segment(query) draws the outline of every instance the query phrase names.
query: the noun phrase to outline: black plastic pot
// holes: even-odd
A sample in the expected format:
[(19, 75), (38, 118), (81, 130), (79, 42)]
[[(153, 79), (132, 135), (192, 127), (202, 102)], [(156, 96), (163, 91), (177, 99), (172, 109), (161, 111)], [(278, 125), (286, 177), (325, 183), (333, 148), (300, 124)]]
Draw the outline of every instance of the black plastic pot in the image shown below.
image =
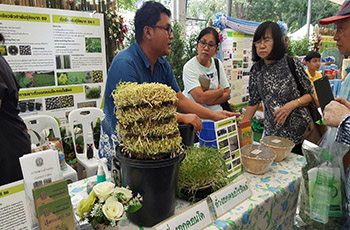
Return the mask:
[(29, 102), (28, 105), (28, 110), (30, 111), (34, 111), (34, 103), (33, 102)]
[(35, 102), (35, 109), (39, 111), (40, 109), (41, 111), (42, 103), (37, 102), (36, 104)]
[(20, 111), (21, 112), (25, 112), (27, 109), (27, 103), (21, 102), (19, 103)]
[(194, 134), (193, 129), (194, 129), (192, 125), (190, 124), (180, 124), (178, 125), (182, 139), (182, 143), (186, 146), (192, 146), (194, 142)]
[(144, 160), (130, 159), (122, 155), (118, 150), (116, 156), (116, 160), (119, 162), (120, 166), (122, 185), (130, 187), (134, 194), (138, 193), (143, 197), (142, 208), (134, 213), (127, 213), (127, 216), (130, 221), (138, 225), (146, 227), (150, 227), (173, 215), (175, 210), (176, 190), (179, 164), (184, 157), (184, 153), (170, 159), (154, 160)]

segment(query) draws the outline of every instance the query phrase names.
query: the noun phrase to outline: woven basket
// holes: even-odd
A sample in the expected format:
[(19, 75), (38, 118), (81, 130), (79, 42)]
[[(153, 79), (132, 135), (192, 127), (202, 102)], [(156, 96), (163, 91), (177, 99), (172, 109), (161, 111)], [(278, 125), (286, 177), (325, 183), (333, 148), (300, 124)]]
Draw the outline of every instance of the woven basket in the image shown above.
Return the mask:
[[(245, 146), (241, 149), (241, 155), (242, 163), (245, 169), (249, 172), (253, 174), (264, 174), (269, 168), (276, 157), (275, 151), (270, 148), (264, 146), (254, 145), (250, 144)], [(254, 150), (258, 149), (266, 153), (264, 155), (264, 158), (261, 154), (260, 156), (256, 155), (251, 155)], [(267, 156), (265, 155), (268, 154)]]
[[(295, 145), (293, 142), (285, 138), (274, 136), (264, 136), (260, 141), (261, 144), (268, 147), (272, 148), (275, 151), (276, 155), (275, 162), (279, 162), (283, 160), (284, 160), (294, 147)], [(275, 138), (283, 141), (284, 142), (284, 146), (279, 146), (278, 144), (274, 144), (270, 143), (271, 142), (266, 143), (266, 138)]]

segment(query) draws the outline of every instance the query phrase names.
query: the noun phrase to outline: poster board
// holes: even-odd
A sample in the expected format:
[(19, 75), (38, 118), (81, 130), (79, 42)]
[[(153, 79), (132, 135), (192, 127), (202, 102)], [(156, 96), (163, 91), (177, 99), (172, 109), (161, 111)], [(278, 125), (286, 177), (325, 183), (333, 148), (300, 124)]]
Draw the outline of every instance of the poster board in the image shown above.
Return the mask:
[(251, 35), (247, 35), (243, 33), (237, 32), (230, 29), (226, 29), (221, 32), (226, 34), (225, 39), (222, 43), (222, 53), (224, 69), (230, 85), (231, 95), (229, 102), (232, 104), (237, 105), (248, 102), (249, 98), (248, 86), (249, 80), (249, 72), (251, 67), (253, 63), (251, 59), (251, 54), (253, 37)]
[(1, 186), (0, 187), (0, 221), (1, 225), (0, 229), (12, 229), (31, 230), (31, 222), (30, 215), (27, 204), (25, 192), (25, 188), (22, 180), (14, 182)]
[(0, 45), (0, 50), (12, 69), (21, 88), (19, 92), (20, 107), (22, 116), (44, 113), (60, 119), (61, 124), (65, 124), (68, 112), (76, 108), (91, 106), (100, 107), (104, 93), (104, 82), (107, 76), (104, 27), (103, 14), (42, 8), (28, 7), (9, 5), (0, 5), (0, 30), (5, 39), (5, 43)]
[(214, 123), (216, 139), (217, 143), (217, 147), (220, 152), (224, 154), (225, 165), (227, 165), (229, 174), (228, 177), (235, 178), (242, 174), (242, 168), (240, 148), (236, 119), (235, 117), (231, 117), (226, 119), (221, 120)]

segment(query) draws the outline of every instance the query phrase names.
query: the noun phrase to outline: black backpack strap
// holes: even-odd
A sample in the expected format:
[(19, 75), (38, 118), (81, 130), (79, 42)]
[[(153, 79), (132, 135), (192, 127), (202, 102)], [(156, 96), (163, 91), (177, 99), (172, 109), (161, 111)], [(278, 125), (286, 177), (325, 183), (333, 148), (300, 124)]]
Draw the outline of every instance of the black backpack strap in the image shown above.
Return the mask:
[(287, 60), (289, 68), (291, 72), (294, 77), (295, 81), (297, 85), (297, 87), (301, 94), (301, 96), (305, 94), (304, 88), (302, 87), (299, 79), (297, 75), (296, 70), (295, 64), (293, 58), (289, 56), (287, 56)]
[(218, 81), (220, 85), (220, 75), (219, 66), (219, 62), (217, 58), (214, 58), (214, 60), (216, 68), (218, 75)]

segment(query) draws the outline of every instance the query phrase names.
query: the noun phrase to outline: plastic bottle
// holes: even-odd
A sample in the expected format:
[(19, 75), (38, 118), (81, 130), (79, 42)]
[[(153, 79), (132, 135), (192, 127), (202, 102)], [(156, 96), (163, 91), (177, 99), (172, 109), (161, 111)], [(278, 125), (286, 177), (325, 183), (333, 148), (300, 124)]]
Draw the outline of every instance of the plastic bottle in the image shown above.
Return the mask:
[(106, 176), (104, 172), (103, 168), (100, 164), (100, 162), (98, 166), (97, 177), (97, 184), (102, 182), (106, 181)]
[(106, 158), (102, 158), (100, 159), (99, 159), (98, 163), (97, 180), (97, 184), (103, 182), (107, 180), (110, 180), (110, 176), (111, 177), (107, 167), (107, 160)]
[(67, 166), (65, 160), (65, 156), (63, 152), (62, 152), (60, 148), (58, 148), (57, 151), (58, 151), (58, 155), (59, 159), (60, 169), (63, 171), (67, 170)]

